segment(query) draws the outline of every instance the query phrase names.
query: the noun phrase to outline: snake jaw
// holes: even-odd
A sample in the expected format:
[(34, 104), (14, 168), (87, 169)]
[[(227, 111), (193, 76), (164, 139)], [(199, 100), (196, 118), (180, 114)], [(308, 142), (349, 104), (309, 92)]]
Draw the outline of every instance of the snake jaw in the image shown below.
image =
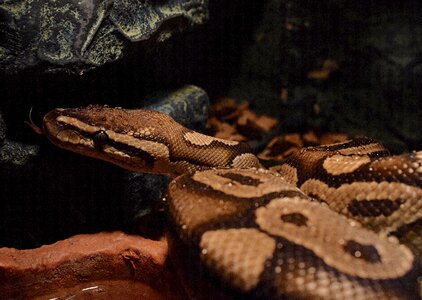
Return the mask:
[[(88, 153), (81, 151), (87, 148), (92, 146), (92, 143), (78, 131), (74, 129), (68, 125), (60, 121), (61, 116), (65, 110), (60, 108), (51, 111), (44, 116), (43, 123), (43, 131), (49, 140), (55, 145), (61, 148), (85, 155)], [(80, 149), (79, 151), (76, 149)]]
[(57, 137), (59, 133), (59, 132), (63, 130), (60, 125), (57, 121), (57, 117), (59, 116), (59, 112), (64, 111), (60, 107), (49, 112), (44, 116), (42, 125), (43, 131), (49, 140), (55, 145), (62, 148), (60, 141)]

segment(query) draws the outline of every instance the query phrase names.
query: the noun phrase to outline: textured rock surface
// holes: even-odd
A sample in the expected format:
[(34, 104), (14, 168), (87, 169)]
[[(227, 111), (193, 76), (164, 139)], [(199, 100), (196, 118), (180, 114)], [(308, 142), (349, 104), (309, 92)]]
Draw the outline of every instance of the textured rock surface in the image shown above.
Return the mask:
[(0, 160), (2, 164), (24, 165), (32, 158), (38, 154), (39, 148), (37, 145), (27, 145), (17, 142), (10, 141), (6, 139), (3, 144), (0, 148)]
[[(208, 17), (207, 0), (175, 0), (161, 1), (95, 0), (73, 1), (51, 0), (47, 1), (33, 0), (22, 0), (18, 1), (2, 1), (0, 8), (0, 65), (11, 71), (41, 64), (50, 71), (59, 69), (81, 73), (88, 69), (122, 57), (125, 49), (130, 42), (147, 40), (154, 37), (154, 41), (162, 41), (170, 37), (172, 33), (193, 25), (202, 24)], [(164, 26), (171, 22), (171, 26)]]
[(205, 125), (208, 117), (209, 101), (207, 93), (202, 89), (198, 87), (190, 85), (188, 85), (172, 92), (151, 97), (142, 103), (144, 108), (154, 110), (156, 110), (169, 115), (182, 125), (190, 128), (194, 128), (199, 131), (205, 130)]
[(27, 162), (32, 158), (38, 154), (39, 148), (37, 145), (27, 145), (9, 140), (6, 138), (7, 128), (0, 110), (0, 164), (24, 165)]
[(18, 250), (10, 248), (0, 248), (0, 298), (5, 299), (23, 299), (39, 297), (45, 299), (50, 299), (56, 297), (91, 297), (88, 299), (109, 298), (115, 295), (119, 295), (119, 299), (133, 299), (133, 297), (143, 297), (147, 299), (184, 299), (183, 292), (178, 286), (178, 282), (170, 269), (166, 266), (167, 252), (167, 243), (163, 241), (156, 241), (148, 240), (138, 236), (130, 235), (118, 232), (100, 233), (90, 235), (78, 235), (51, 245), (29, 250)]

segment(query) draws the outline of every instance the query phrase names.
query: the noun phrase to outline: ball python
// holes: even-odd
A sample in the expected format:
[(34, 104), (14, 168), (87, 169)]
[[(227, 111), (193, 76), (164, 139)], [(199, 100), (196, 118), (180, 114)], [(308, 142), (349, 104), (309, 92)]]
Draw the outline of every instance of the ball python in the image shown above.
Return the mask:
[(177, 242), (191, 261), (191, 267), (200, 271), (212, 286), (222, 290), (227, 297), (255, 298), (332, 299), (415, 299), (419, 297), (417, 278), (420, 274), (418, 254), (399, 242), (393, 234), (420, 225), (422, 218), (422, 151), (393, 156), (382, 146), (371, 139), (363, 138), (332, 145), (305, 148), (266, 170), (246, 144), (212, 137), (185, 128), (165, 114), (148, 110), (130, 110), (91, 105), (83, 108), (55, 109), (46, 114), (43, 120), (43, 131), (53, 144), (77, 153), (110, 162), (132, 171), (165, 174), (174, 177), (168, 188), (168, 206), (170, 222)]

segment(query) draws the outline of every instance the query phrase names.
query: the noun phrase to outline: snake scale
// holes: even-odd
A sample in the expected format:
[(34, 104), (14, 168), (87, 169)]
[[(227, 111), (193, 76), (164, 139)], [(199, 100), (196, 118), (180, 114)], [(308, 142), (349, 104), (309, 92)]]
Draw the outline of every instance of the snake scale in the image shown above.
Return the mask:
[[(55, 109), (44, 116), (43, 131), (55, 145), (71, 151), (113, 163), (131, 171), (166, 174), (176, 178), (169, 184), (168, 193), (169, 217), (177, 240), (196, 261), (199, 270), (205, 271), (214, 286), (223, 288), (228, 297), (315, 299), (416, 299), (420, 297), (417, 278), (420, 274), (420, 261), (421, 237), (414, 232), (422, 227), (422, 151), (391, 156), (385, 148), (371, 139), (363, 138), (336, 144), (306, 148), (296, 153), (269, 169), (264, 169), (246, 144), (210, 137), (185, 128), (165, 114), (148, 110), (130, 110), (92, 105), (82, 108)], [(398, 237), (406, 244), (400, 243)]]

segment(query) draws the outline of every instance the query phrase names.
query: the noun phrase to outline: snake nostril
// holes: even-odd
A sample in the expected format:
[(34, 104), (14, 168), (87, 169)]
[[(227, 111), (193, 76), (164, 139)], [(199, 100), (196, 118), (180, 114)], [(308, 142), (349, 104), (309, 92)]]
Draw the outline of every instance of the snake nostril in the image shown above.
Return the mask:
[(108, 143), (109, 139), (108, 135), (107, 134), (104, 130), (100, 130), (94, 134), (93, 139), (95, 146), (99, 148), (103, 147), (104, 145)]

